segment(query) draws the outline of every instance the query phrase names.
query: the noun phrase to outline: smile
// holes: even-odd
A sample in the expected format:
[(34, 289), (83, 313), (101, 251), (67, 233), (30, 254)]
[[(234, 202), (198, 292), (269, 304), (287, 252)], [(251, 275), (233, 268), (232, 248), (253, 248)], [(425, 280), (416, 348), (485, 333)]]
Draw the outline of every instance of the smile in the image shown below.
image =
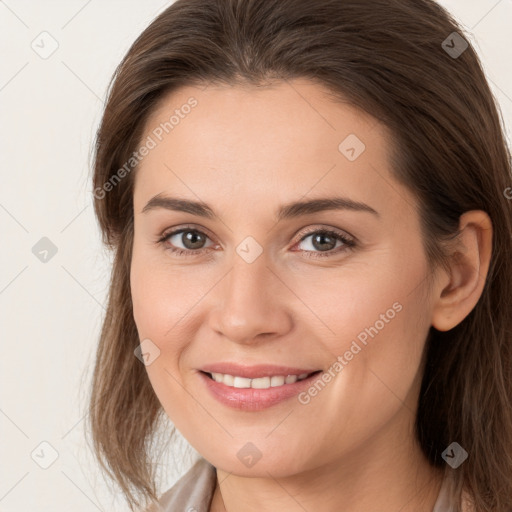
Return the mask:
[(248, 370), (240, 373), (259, 373), (260, 375), (250, 378), (246, 376), (234, 375), (227, 373), (199, 371), (197, 373), (204, 388), (215, 400), (232, 409), (250, 412), (260, 411), (287, 401), (291, 399), (309, 387), (323, 370), (293, 374), (279, 375), (274, 373), (275, 368), (272, 375), (261, 375), (262, 371)]
[(234, 376), (229, 374), (215, 373), (211, 373), (210, 376), (215, 382), (222, 383), (227, 386), (242, 389), (242, 388), (265, 389), (282, 386), (286, 384), (292, 384), (298, 381), (306, 378), (311, 374), (305, 373), (298, 375), (290, 375), (284, 376), (280, 375), (270, 376), (250, 379), (239, 376)]

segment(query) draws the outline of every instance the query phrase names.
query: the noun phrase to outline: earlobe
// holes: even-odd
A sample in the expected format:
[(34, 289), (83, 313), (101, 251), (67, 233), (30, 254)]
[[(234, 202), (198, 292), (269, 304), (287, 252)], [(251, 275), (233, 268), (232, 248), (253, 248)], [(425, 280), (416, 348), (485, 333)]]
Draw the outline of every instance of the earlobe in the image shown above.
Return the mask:
[(487, 213), (480, 210), (472, 210), (464, 213), (460, 218), (459, 226), (460, 234), (450, 256), (450, 272), (448, 285), (445, 280), (438, 287), (433, 298), (432, 326), (440, 331), (448, 331), (460, 323), (473, 309), (479, 300), (483, 290), (491, 260), (492, 248), (492, 223)]

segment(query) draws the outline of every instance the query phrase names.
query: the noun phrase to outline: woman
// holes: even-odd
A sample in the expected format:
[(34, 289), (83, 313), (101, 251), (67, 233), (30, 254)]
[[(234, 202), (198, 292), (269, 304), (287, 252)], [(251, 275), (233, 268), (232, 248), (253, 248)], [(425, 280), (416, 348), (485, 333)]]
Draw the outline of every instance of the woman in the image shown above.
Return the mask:
[[(263, 511), (510, 511), (512, 507), (512, 349), (510, 333), (511, 261), (511, 166), (499, 115), (478, 59), (456, 22), (431, 0), (179, 0), (163, 12), (138, 38), (116, 71), (97, 138), (93, 181), (95, 209), (106, 244), (115, 252), (108, 308), (99, 344), (91, 397), (90, 424), (98, 460), (119, 484), (132, 509), (151, 500), (150, 510)], [(157, 501), (151, 448), (159, 421), (167, 417), (201, 456), (192, 469)]]

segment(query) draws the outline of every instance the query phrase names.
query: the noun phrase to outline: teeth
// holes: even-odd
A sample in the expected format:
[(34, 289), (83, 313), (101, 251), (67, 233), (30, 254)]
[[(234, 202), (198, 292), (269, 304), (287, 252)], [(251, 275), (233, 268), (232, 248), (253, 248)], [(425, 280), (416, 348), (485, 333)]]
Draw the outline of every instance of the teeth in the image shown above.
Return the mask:
[(270, 380), (270, 385), (271, 387), (275, 387), (284, 385), (285, 379), (285, 377), (281, 376), (272, 376)]
[(234, 379), (233, 387), (238, 388), (250, 388), (251, 386), (251, 379), (235, 376)]
[(265, 389), (270, 387), (271, 385), (271, 381), (270, 377), (262, 377), (260, 378), (250, 379), (251, 382), (250, 387), (257, 389)]
[(256, 378), (252, 379), (218, 373), (212, 373), (211, 376), (217, 382), (222, 383), (228, 386), (238, 388), (269, 389), (267, 388), (281, 386), (285, 384), (292, 384), (299, 380), (306, 378), (309, 374), (305, 373), (298, 375), (277, 376)]

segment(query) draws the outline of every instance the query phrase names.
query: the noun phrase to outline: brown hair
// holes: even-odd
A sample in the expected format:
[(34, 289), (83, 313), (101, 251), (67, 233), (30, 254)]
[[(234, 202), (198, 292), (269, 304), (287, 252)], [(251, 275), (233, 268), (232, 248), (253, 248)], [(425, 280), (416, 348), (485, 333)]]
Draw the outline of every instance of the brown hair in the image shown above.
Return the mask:
[[(93, 184), (95, 210), (106, 245), (115, 252), (108, 305), (97, 353), (90, 402), (90, 423), (95, 453), (104, 470), (119, 484), (133, 511), (142, 499), (156, 498), (154, 463), (148, 455), (162, 409), (148, 379), (145, 367), (133, 354), (140, 341), (133, 318), (129, 279), (133, 232), (133, 172), (118, 173), (140, 144), (145, 122), (164, 95), (184, 85), (229, 84), (255, 84), (297, 78), (311, 79), (339, 98), (369, 113), (389, 128), (393, 136), (393, 174), (415, 194), (419, 204), (425, 250), (431, 269), (446, 264), (443, 241), (457, 237), (460, 215), (476, 208), (487, 212), (493, 224), (492, 259), (481, 298), (468, 316), (456, 327), (444, 333), (431, 327), (425, 346), (425, 364), (416, 422), (416, 435), (432, 466), (445, 467), (454, 483), (454, 496), (460, 498), (463, 489), (472, 496), (476, 511), (510, 512), (512, 508), (512, 346), (511, 342), (512, 254), (511, 201), (506, 199), (512, 182), (510, 153), (503, 136), (503, 123), (476, 53), (470, 45), (459, 55), (450, 54), (450, 48), (464, 49), (464, 30), (443, 8), (431, 0), (178, 0), (159, 15), (134, 43), (114, 73), (96, 141)], [(455, 440), (468, 452), (468, 459), (455, 470), (447, 466), (440, 454)]]

